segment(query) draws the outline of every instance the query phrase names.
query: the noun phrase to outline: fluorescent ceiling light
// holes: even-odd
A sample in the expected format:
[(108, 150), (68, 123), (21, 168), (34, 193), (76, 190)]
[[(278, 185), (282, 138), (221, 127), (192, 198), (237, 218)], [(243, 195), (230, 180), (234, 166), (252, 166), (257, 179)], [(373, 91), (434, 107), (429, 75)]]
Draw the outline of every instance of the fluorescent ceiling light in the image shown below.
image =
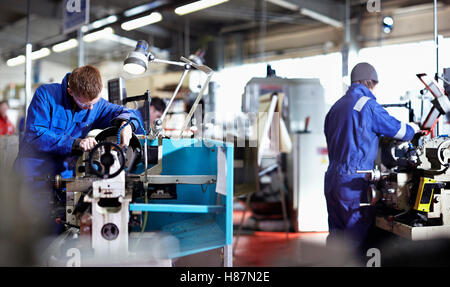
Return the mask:
[[(46, 48), (42, 48), (42, 49), (35, 51), (31, 53), (31, 58), (32, 60), (36, 60), (47, 56), (51, 54), (50, 49)], [(26, 63), (25, 62), (26, 58), (24, 55), (20, 55), (16, 57), (10, 59), (6, 61), (7, 66), (11, 67)]]
[(117, 21), (118, 19), (118, 17), (116, 15), (112, 15), (106, 18), (100, 19), (96, 21), (94, 21), (91, 25), (93, 29), (96, 29), (106, 25), (111, 24)]
[(230, 1), (228, 0), (201, 0), (182, 6), (181, 6), (175, 9), (174, 12), (179, 15), (183, 15), (187, 14), (204, 9)]
[(269, 2), (275, 5), (277, 5), (286, 9), (294, 11), (298, 11), (300, 7), (297, 5), (288, 1), (282, 0), (267, 0), (267, 2)]
[(10, 59), (6, 61), (7, 66), (12, 67), (25, 63), (25, 57), (24, 55), (20, 55), (16, 57)]
[(106, 22), (109, 24), (116, 22), (118, 19), (119, 18), (115, 15), (112, 15), (106, 18)]
[(70, 40), (54, 45), (52, 48), (53, 51), (58, 53), (61, 52), (74, 48), (78, 46), (78, 41), (75, 39), (70, 39)]
[(167, 4), (170, 2), (167, 0), (162, 0), (158, 1), (153, 1), (150, 3), (144, 4), (130, 9), (125, 11), (124, 14), (125, 17), (129, 17), (145, 12), (150, 10), (155, 9), (165, 4)]
[(34, 60), (42, 58), (47, 56), (51, 54), (50, 49), (46, 48), (42, 48), (42, 49), (35, 51), (31, 53), (31, 59)]
[(143, 5), (125, 11), (124, 14), (127, 17), (133, 16), (144, 12), (147, 11), (147, 7), (144, 5)]
[(343, 27), (343, 23), (342, 22), (332, 18), (316, 12), (312, 10), (305, 8), (300, 9), (300, 11), (301, 14), (309, 17), (321, 22), (332, 26), (337, 28), (341, 28)]
[(101, 30), (88, 34), (83, 37), (83, 40), (86, 42), (93, 42), (108, 37), (114, 33), (114, 31), (112, 28), (108, 27)]
[(158, 12), (154, 12), (149, 15), (139, 18), (125, 22), (121, 24), (121, 28), (127, 31), (133, 30), (134, 29), (152, 24), (158, 22), (162, 20), (162, 15)]

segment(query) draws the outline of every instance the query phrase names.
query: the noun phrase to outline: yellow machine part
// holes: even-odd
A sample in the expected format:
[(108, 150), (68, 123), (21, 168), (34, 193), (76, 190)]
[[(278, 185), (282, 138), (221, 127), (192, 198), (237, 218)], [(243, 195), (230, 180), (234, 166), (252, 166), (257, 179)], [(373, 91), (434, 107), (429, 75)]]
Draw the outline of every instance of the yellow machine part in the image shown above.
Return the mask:
[(418, 211), (429, 212), (430, 212), (430, 208), (433, 198), (434, 191), (436, 180), (429, 178), (421, 177), (418, 191), (416, 199), (414, 206), (414, 209)]

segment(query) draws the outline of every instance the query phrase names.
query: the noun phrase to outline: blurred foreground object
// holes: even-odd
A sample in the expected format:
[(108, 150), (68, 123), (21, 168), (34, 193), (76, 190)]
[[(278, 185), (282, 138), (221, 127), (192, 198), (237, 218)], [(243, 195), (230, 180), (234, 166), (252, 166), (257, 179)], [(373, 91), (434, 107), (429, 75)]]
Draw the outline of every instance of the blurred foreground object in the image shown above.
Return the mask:
[(11, 172), (11, 169), (5, 168), (4, 161), (0, 165), (0, 266), (33, 266), (37, 264), (39, 253), (38, 247), (42, 243), (43, 235), (48, 227), (43, 224), (42, 216), (39, 211), (35, 209), (29, 191), (19, 177)]

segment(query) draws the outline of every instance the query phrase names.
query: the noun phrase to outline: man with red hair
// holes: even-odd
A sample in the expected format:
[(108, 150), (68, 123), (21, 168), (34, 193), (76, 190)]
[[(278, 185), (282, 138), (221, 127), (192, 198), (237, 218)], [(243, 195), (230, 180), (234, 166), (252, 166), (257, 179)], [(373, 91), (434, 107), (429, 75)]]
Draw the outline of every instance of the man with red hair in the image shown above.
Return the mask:
[(53, 177), (58, 174), (65, 178), (73, 177), (77, 151), (89, 151), (97, 144), (94, 138), (85, 138), (92, 129), (102, 129), (112, 126), (123, 126), (129, 119), (131, 123), (121, 130), (121, 145), (128, 146), (133, 130), (137, 128), (139, 124), (137, 120), (131, 120), (138, 117), (133, 111), (111, 103), (101, 98), (100, 94), (103, 87), (100, 72), (93, 66), (88, 65), (76, 69), (66, 75), (60, 84), (55, 83), (43, 85), (37, 89), (27, 110), (26, 126), (24, 134), (19, 145), (19, 152), (15, 164), (15, 169), (32, 183), (38, 197), (37, 201), (46, 207), (50, 201), (64, 203), (64, 195), (49, 192), (47, 188), (41, 183), (32, 181), (37, 177)]

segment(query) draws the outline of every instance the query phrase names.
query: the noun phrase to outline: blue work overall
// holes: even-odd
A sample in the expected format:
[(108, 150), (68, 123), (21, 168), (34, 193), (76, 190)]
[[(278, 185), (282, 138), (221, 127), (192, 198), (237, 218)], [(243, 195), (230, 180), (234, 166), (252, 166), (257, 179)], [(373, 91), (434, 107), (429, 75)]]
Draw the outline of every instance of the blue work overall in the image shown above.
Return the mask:
[(345, 95), (334, 104), (328, 113), (325, 120), (325, 132), (328, 148), (329, 166), (325, 176), (325, 195), (327, 203), (329, 231), (329, 240), (336, 238), (337, 234), (343, 235), (345, 239), (352, 243), (355, 250), (363, 250), (369, 229), (374, 222), (375, 212), (374, 207), (368, 206), (360, 207), (360, 202), (365, 202), (369, 185), (364, 174), (357, 174), (356, 170), (373, 170), (378, 151), (379, 135), (405, 141), (411, 140), (414, 135), (414, 129), (407, 124), (399, 121), (393, 117), (377, 102), (375, 97), (369, 89), (362, 84), (352, 84)]
[[(72, 152), (75, 139), (84, 139), (92, 129), (103, 129), (111, 126), (114, 121), (121, 121), (136, 117), (135, 112), (118, 105), (114, 105), (103, 99), (94, 104), (92, 109), (80, 109), (75, 103), (67, 91), (67, 86), (70, 72), (64, 78), (61, 83), (47, 84), (40, 86), (36, 91), (28, 108), (25, 131), (19, 145), (19, 152), (14, 167), (17, 173), (24, 176), (28, 184), (33, 202), (48, 216), (50, 209), (49, 201), (56, 195), (56, 200), (65, 201), (64, 194), (56, 194), (49, 190), (53, 190), (43, 181), (35, 181), (36, 177), (53, 177), (59, 173), (64, 178), (69, 178), (73, 176), (73, 172), (77, 158)], [(132, 121), (134, 128), (138, 126), (138, 122)]]

